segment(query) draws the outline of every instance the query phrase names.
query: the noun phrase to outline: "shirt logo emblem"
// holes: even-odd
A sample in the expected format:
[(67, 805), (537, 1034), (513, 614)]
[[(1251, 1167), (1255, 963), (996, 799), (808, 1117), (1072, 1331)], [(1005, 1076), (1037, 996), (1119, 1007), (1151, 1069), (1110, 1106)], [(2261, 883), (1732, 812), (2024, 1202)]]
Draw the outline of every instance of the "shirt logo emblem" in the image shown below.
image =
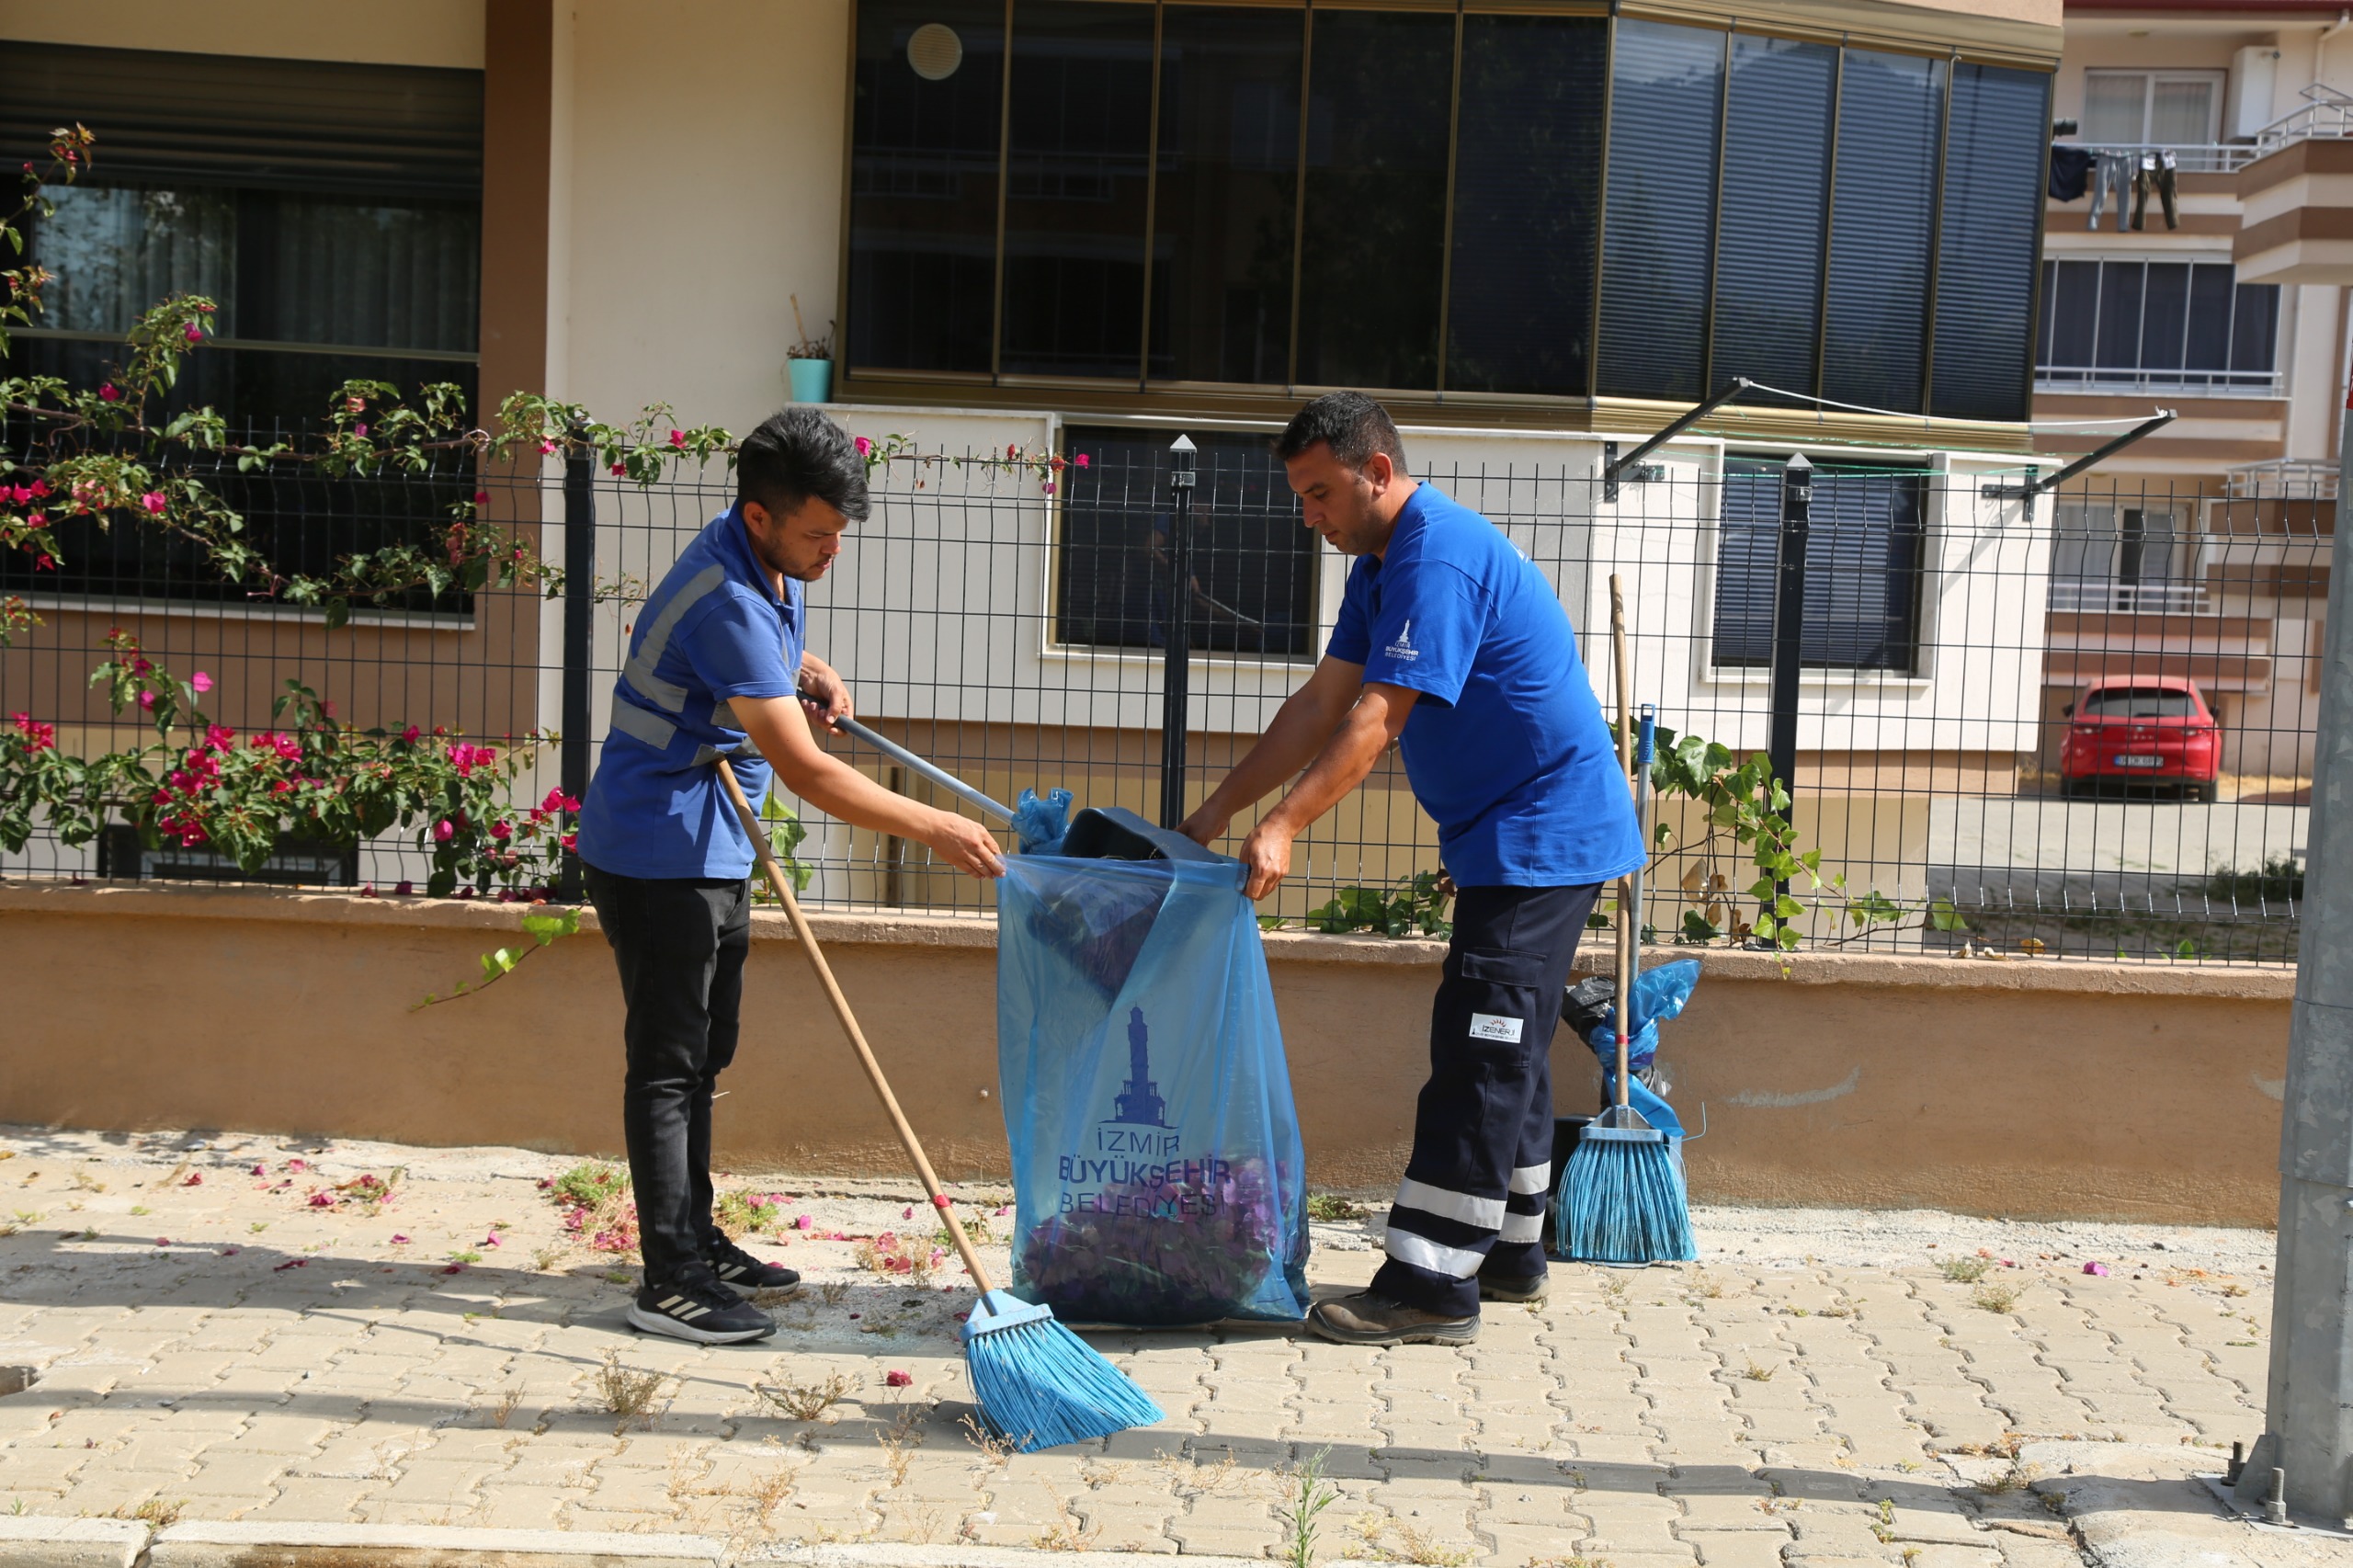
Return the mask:
[(1410, 662), (1418, 659), (1418, 652), (1412, 644), (1410, 639), (1411, 621), (1409, 618), (1401, 627), (1399, 633), (1385, 651), (1388, 656), (1395, 660)]

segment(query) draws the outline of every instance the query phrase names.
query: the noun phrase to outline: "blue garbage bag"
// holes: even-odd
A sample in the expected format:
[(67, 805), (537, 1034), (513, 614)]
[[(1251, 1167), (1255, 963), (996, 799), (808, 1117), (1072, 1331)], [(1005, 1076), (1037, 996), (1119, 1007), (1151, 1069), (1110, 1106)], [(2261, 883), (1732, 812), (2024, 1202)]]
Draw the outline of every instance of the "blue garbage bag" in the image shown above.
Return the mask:
[[(1701, 965), (1696, 958), (1669, 962), (1638, 973), (1633, 982), (1631, 1013), (1637, 1023), (1627, 1048), (1631, 1068), (1638, 1073), (1651, 1065), (1655, 1058), (1658, 1038), (1657, 1024), (1679, 1015), (1699, 980)], [(1607, 1011), (1606, 1021), (1591, 1029), (1587, 1040), (1608, 1074), (1616, 1062), (1615, 1005)]]
[(1017, 1195), (1013, 1244), (1014, 1288), (1068, 1320), (1146, 1325), (1189, 1324), (1223, 1319), (1302, 1320), (1307, 1305), (1304, 1157), (1262, 944), (1238, 863), (1108, 860), (1018, 854), (999, 883), (999, 1070)]
[(1070, 790), (1055, 787), (1041, 800), (1033, 789), (1024, 788), (1017, 800), (1015, 826), (1022, 854), (1051, 854), (1057, 851), (1068, 829), (1068, 811), (1074, 798)]

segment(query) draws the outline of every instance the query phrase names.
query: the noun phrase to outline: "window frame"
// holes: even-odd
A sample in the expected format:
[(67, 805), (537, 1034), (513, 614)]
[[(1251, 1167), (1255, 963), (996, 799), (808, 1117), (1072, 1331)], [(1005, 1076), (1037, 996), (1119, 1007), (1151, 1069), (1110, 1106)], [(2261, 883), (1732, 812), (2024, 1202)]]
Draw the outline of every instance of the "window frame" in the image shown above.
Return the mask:
[[(1080, 393), (1084, 406), (1154, 413), (1211, 406), (1229, 415), (1267, 417), (1327, 388), (1301, 383), (1298, 296), (1303, 274), (1302, 252), (1310, 114), (1314, 101), (1314, 10), (1335, 8), (1301, 0), (1096, 0), (1104, 5), (1149, 5), (1155, 11), (1148, 185), (1144, 199), (1144, 336), (1135, 377), (1046, 376), (1006, 372), (1003, 368), (1005, 153), (999, 159), (1000, 224), (996, 244), (995, 320), (986, 371), (937, 371), (865, 363), (846, 325), (836, 372), (838, 393), (844, 400), (922, 401), (930, 388), (986, 389), (993, 392)], [(1520, 409), (1558, 425), (1563, 409), (1590, 410), (1619, 398), (1601, 396), (1598, 331), (1608, 278), (1604, 266), (1611, 105), (1620, 19), (1666, 22), (1721, 37), (1728, 56), (1734, 36), (1796, 39), (1838, 49), (1837, 82), (1833, 89), (1830, 178), (1836, 180), (1836, 147), (1847, 53), (1865, 46), (1840, 33), (1738, 17), (1624, 13), (1608, 0), (1575, 0), (1542, 7), (1518, 0), (1341, 0), (1336, 8), (1350, 11), (1412, 10), (1448, 13), (1455, 18), (1450, 57), (1442, 62), (1449, 95), (1443, 243), (1438, 309), (1438, 366), (1432, 386), (1362, 389), (1377, 396), (1409, 404), (1458, 402), (1493, 409), (1507, 421)], [(1582, 389), (1543, 392), (1466, 392), (1454, 390), (1452, 302), (1456, 233), (1460, 214), (1465, 26), (1472, 17), (1533, 16), (1596, 21), (1603, 27), (1603, 82), (1597, 108), (1598, 152), (1594, 176), (1593, 292)], [(1167, 7), (1220, 6), (1299, 12), (1302, 37), (1299, 146), (1292, 173), (1290, 270), (1293, 304), (1282, 381), (1249, 382), (1156, 379), (1149, 373), (1157, 347), (1151, 325), (1159, 282), (1157, 218), (1162, 143), (1163, 36)], [(1918, 418), (2023, 425), (2030, 418), (2040, 291), (2039, 272), (2028, 274), (2030, 301), (2028, 336), (2020, 357), (2018, 405), (2015, 420), (1992, 420), (1935, 412), (1935, 321), (1946, 206), (1939, 178), (1933, 192), (1923, 267), (1927, 279), (1927, 303), (1920, 324), (1923, 350)], [(1956, 74), (1950, 63), (1989, 63), (2049, 76), (2056, 68), (1923, 40), (1872, 40), (1867, 52), (1914, 56), (1943, 62), (1932, 161), (1940, 172), (1945, 166)], [(1698, 326), (1697, 354), (1707, 392), (1735, 369), (1717, 362), (1716, 331), (1719, 231), (1707, 246), (1708, 291)], [(859, 150), (846, 122), (838, 303), (835, 317), (847, 324), (856, 320), (849, 258), (853, 195), (850, 171)], [(1005, 70), (1010, 74), (1017, 0), (1006, 0), (1003, 27)], [(844, 67), (853, 87), (859, 69), (857, 19), (854, 14)], [(1797, 391), (1821, 396), (1830, 368), (1818, 342), (1813, 383)], [(1824, 210), (1823, 253), (1826, 258), (1835, 242), (1835, 219)], [(1729, 117), (1719, 104), (1718, 186), (1722, 180), (1722, 138)], [(2036, 185), (2037, 243), (2029, 255), (2040, 259), (2040, 168)], [(1011, 101), (1001, 97), (999, 113), (1009, 124)], [(1732, 74), (1724, 72), (1723, 93), (1731, 93)], [(1823, 286), (1827, 293), (1829, 268), (1824, 262)], [(1818, 316), (1826, 331), (1827, 308)]]
[[(2276, 401), (2288, 396), (2279, 324), (2284, 306), (2279, 283), (2240, 282), (2229, 253), (2152, 252), (2122, 255), (2060, 253), (2039, 257), (2033, 370), (2036, 396), (2155, 392), (2189, 395)], [(2135, 360), (2145, 358), (2150, 300), (2145, 268), (2160, 265), (2225, 267), (2231, 269), (2230, 318), (2224, 328), (2222, 369), (2195, 371), (2186, 365), (2170, 371), (2138, 366), (2131, 372), (2108, 370), (2097, 364), (2061, 366), (2045, 362), (2041, 326), (2051, 319), (2063, 264), (2088, 265), (2095, 267), (2091, 358), (2099, 358), (2098, 335), (2109, 267), (2143, 268), (2139, 308), (2141, 324), (2136, 338)], [(2241, 370), (2230, 365), (2238, 346), (2241, 289), (2271, 289), (2271, 365), (2267, 371)], [(2196, 297), (2194, 286), (2184, 305), (2184, 358), (2194, 321), (2190, 312)], [(2053, 379), (2054, 370), (2076, 379)]]
[[(2084, 67), (2085, 98), (2088, 103), (2091, 81), (2096, 78), (2118, 79), (2138, 75), (2142, 80), (2139, 133), (2129, 141), (2115, 142), (2086, 137), (2086, 145), (2131, 146), (2184, 146), (2218, 144), (2221, 137), (2222, 118), (2228, 84), (2227, 68), (2088, 67)], [(2197, 142), (2157, 142), (2152, 137), (2156, 86), (2165, 81), (2193, 81), (2211, 86), (2206, 133)]]

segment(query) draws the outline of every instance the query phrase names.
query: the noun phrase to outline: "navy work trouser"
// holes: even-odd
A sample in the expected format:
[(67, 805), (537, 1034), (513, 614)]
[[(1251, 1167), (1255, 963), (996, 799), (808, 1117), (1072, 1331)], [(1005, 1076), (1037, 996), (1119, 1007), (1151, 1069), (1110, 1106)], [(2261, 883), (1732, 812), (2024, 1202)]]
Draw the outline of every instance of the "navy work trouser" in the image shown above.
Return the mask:
[(1600, 884), (1572, 887), (1468, 887), (1458, 895), (1449, 949), (1433, 1009), (1430, 1078), (1420, 1092), (1412, 1154), (1388, 1221), (1386, 1260), (1372, 1282), (1373, 1290), (1415, 1307), (1454, 1317), (1478, 1312), (1477, 1275), (1528, 1280), (1546, 1271), (1540, 1230), (1551, 1188), (1553, 1120), (1548, 1058), (1571, 965)]

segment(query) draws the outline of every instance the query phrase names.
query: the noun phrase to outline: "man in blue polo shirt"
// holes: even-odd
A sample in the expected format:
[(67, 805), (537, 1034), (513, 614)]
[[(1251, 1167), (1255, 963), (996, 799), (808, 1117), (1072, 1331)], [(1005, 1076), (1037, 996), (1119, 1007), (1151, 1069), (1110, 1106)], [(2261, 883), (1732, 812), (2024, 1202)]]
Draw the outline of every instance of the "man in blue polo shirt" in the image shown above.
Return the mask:
[(738, 502), (693, 540), (640, 610), (613, 697), (611, 725), (581, 814), (577, 843), (589, 895), (617, 961), (626, 1006), (624, 1124), (645, 1273), (628, 1319), (638, 1328), (705, 1344), (752, 1340), (774, 1332), (773, 1320), (735, 1293), (794, 1284), (796, 1273), (745, 1254), (713, 1223), (710, 1136), (715, 1080), (734, 1056), (749, 923), (752, 846), (714, 767), (726, 756), (756, 807), (777, 782), (835, 819), (929, 846), (943, 860), (979, 877), (1003, 873), (995, 840), (978, 824), (897, 796), (825, 753), (812, 730), (853, 710), (840, 676), (804, 647), (803, 584), (821, 579), (841, 549), (844, 529), (870, 513), (863, 460), (846, 433), (816, 409), (799, 405), (771, 417), (744, 439), (736, 456)]
[(1224, 835), (1234, 816), (1298, 777), (1244, 841), (1248, 895), (1262, 898), (1289, 872), (1292, 840), (1363, 780), (1392, 741), (1399, 743), (1415, 796), (1438, 824), (1442, 862), (1459, 889), (1451, 942), (1433, 1010), (1430, 1077), (1419, 1095), (1413, 1152), (1387, 1225), (1387, 1259), (1366, 1291), (1317, 1304), (1308, 1321), (1324, 1337), (1351, 1344), (1466, 1343), (1476, 1338), (1480, 1300), (1540, 1301), (1546, 1286), (1540, 1224), (1552, 1177), (1549, 1051), (1576, 943), (1603, 883), (1631, 871), (1643, 854), (1625, 778), (1561, 603), (1536, 567), (1486, 519), (1405, 473), (1400, 436), (1385, 410), (1362, 394), (1339, 392), (1308, 403), (1276, 444), (1307, 524), (1344, 553), (1357, 557), (1324, 658), (1254, 746), (1183, 828), (1204, 845)]

